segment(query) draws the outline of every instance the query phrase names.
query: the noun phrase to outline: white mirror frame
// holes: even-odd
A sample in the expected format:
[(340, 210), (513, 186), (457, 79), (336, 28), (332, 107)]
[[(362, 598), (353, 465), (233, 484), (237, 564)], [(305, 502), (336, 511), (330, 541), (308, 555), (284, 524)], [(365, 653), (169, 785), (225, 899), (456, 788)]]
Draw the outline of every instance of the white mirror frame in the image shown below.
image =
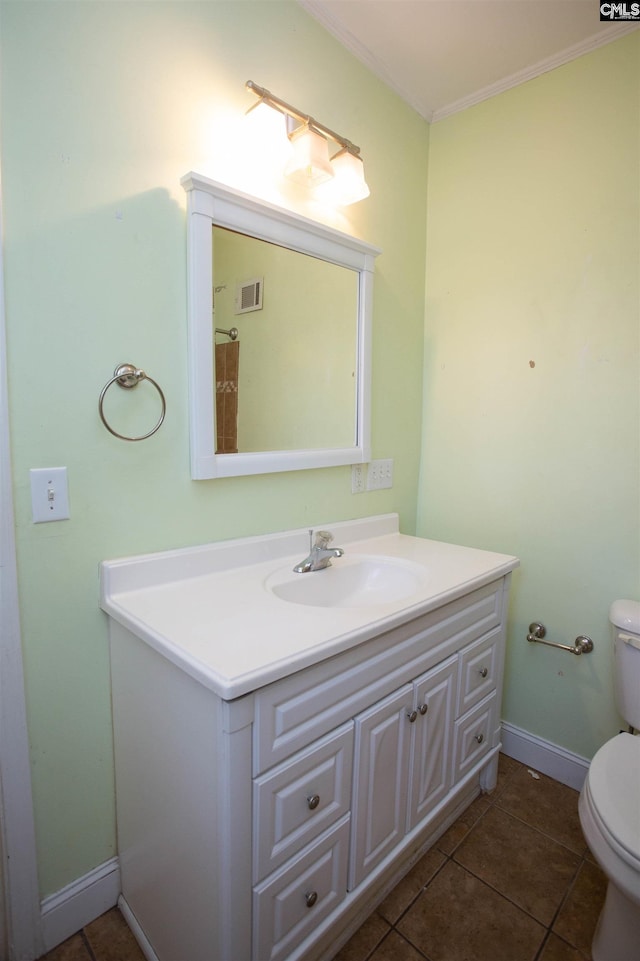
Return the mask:
[[(247, 195), (191, 171), (181, 179), (187, 198), (188, 329), (191, 475), (194, 480), (366, 463), (370, 460), (371, 356), (372, 302), (374, 261), (380, 250), (354, 237)], [(225, 454), (216, 454), (214, 346), (212, 315), (213, 268), (212, 263), (212, 228), (214, 224), (358, 271), (356, 442), (354, 447)]]

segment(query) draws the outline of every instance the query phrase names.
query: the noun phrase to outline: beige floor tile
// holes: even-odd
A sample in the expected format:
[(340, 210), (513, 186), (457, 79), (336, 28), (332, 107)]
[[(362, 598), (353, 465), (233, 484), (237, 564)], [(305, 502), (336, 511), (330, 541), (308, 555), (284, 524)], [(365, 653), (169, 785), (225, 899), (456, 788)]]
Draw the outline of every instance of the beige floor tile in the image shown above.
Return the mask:
[(77, 933), (57, 947), (43, 956), (41, 961), (92, 961), (91, 956), (84, 942), (81, 933)]
[(364, 923), (360, 928), (335, 956), (334, 961), (364, 961), (370, 957), (371, 953), (390, 931), (392, 927), (375, 911)]
[(494, 806), (474, 827), (454, 854), (454, 860), (518, 905), (546, 926), (550, 925), (581, 863), (580, 857), (562, 845), (504, 811)]
[(586, 852), (586, 846), (579, 822), (578, 811), (578, 792), (542, 774), (535, 779), (524, 766), (516, 771), (495, 803), (499, 807), (546, 834), (581, 856)]
[(419, 860), (409, 872), (395, 887), (378, 907), (377, 912), (391, 924), (394, 924), (426, 885), (430, 882), (437, 871), (445, 861), (445, 855), (433, 847)]
[(98, 961), (145, 961), (144, 956), (141, 950), (118, 908), (113, 908), (84, 928), (84, 933)]
[(545, 935), (545, 928), (503, 897), (454, 862), (448, 862), (400, 921), (396, 929), (432, 961), (533, 961)]
[(605, 897), (607, 884), (606, 877), (599, 867), (585, 860), (582, 864), (575, 882), (553, 926), (553, 932), (587, 956), (590, 956), (591, 944), (597, 922)]

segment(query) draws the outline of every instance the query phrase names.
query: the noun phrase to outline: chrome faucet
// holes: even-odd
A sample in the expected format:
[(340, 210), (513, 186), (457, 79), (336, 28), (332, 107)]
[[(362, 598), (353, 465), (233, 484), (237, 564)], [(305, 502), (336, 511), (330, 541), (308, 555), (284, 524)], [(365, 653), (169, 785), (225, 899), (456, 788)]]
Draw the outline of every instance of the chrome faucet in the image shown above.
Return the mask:
[(316, 531), (315, 543), (312, 543), (313, 539), (313, 530), (309, 530), (309, 535), (310, 551), (308, 556), (293, 568), (293, 572), (300, 573), (312, 572), (327, 568), (330, 564), (332, 558), (341, 557), (344, 553), (343, 548), (333, 548), (327, 547), (333, 539), (333, 535), (327, 531)]

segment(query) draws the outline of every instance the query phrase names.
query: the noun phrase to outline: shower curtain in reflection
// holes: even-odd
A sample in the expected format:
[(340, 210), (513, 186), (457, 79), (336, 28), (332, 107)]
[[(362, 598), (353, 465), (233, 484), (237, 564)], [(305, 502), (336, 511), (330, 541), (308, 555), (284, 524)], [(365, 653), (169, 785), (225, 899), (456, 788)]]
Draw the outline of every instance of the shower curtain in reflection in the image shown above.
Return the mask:
[(238, 453), (237, 431), (238, 397), (239, 341), (215, 345), (216, 414), (217, 437), (216, 442), (216, 453)]

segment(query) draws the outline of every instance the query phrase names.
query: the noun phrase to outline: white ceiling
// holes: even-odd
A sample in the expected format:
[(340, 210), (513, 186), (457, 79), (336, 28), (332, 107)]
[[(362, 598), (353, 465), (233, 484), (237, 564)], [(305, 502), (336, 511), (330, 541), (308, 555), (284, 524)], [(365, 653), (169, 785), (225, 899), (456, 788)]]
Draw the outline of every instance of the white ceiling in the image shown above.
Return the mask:
[(536, 76), (638, 28), (638, 24), (599, 21), (600, 0), (297, 0), (300, 4), (347, 48), (426, 119), (435, 121)]

